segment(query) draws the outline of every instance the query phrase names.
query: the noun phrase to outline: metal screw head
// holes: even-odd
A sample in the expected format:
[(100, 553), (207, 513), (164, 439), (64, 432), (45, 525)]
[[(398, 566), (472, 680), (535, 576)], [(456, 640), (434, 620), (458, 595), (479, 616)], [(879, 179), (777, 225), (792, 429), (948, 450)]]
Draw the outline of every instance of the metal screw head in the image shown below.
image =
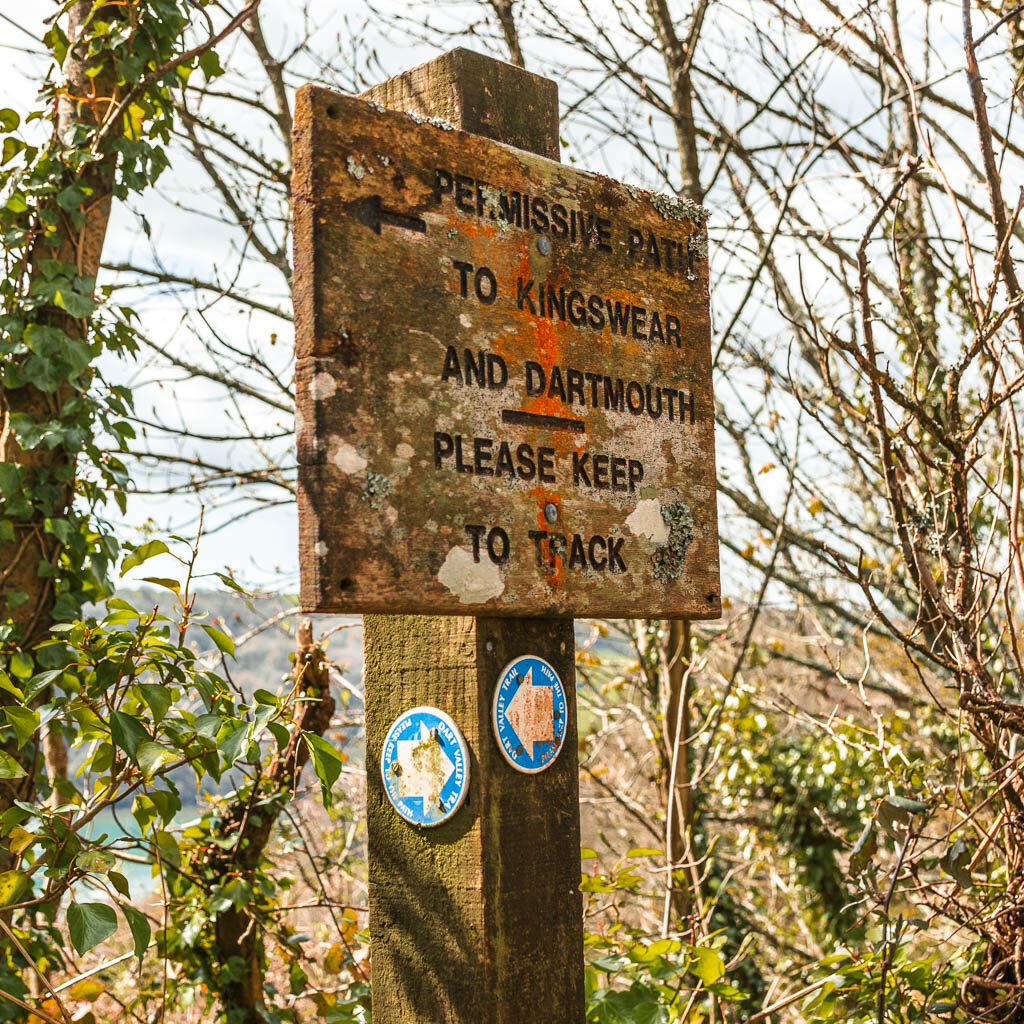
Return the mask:
[(542, 255), (548, 255), (551, 250), (551, 243), (548, 237), (542, 234), (537, 241), (537, 248)]
[(544, 513), (546, 521), (550, 524), (557, 522), (558, 516), (558, 508), (554, 503), (548, 502), (545, 506)]

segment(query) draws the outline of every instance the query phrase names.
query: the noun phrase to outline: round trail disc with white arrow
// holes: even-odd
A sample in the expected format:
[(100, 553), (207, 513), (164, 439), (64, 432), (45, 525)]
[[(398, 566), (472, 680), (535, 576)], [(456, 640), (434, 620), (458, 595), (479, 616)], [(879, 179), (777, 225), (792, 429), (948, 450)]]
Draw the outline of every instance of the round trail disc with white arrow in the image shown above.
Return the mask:
[(503, 670), (496, 689), (492, 709), (492, 723), (497, 741), (503, 755), (512, 767), (523, 773), (536, 774), (548, 768), (558, 756), (565, 736), (567, 717), (567, 703), (565, 691), (557, 673), (551, 665), (537, 656), (525, 655), (512, 660)]
[(428, 706), (420, 706), (403, 712), (390, 727), (384, 742), (381, 757), (381, 770), (387, 796), (399, 815), (412, 824), (424, 827), (437, 826), (452, 817), (463, 803), (469, 788), (469, 755), (465, 740), (455, 722), (444, 711)]

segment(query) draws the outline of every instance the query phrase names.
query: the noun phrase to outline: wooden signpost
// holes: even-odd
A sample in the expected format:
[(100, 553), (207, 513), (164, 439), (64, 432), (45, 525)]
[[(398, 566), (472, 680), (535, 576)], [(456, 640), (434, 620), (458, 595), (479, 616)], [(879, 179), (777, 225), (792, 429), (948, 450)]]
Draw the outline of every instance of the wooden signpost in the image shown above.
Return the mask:
[[(584, 1011), (572, 616), (712, 618), (720, 614), (706, 236), (700, 208), (559, 165), (557, 89), (553, 82), (472, 52), (459, 49), (354, 98), (307, 86), (296, 96), (293, 185), (302, 605), (309, 611), (370, 613), (365, 618), (367, 793), (373, 1015), (382, 1024), (580, 1022)], [(391, 805), (403, 792), (434, 801), (455, 764), (427, 724), (450, 716), (470, 751), (464, 802), (449, 784), (421, 829)], [(442, 768), (435, 791), (411, 741), (391, 727), (412, 708), (420, 718), (404, 723), (433, 737)]]

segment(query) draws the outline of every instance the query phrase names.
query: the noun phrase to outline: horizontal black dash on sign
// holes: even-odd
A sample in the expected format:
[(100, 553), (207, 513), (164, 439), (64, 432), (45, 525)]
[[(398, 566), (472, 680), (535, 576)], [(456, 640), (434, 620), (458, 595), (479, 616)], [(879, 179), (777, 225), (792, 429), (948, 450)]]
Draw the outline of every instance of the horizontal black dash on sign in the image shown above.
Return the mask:
[(502, 413), (503, 422), (519, 425), (543, 427), (548, 429), (565, 430), (576, 432), (586, 432), (585, 421), (554, 416), (537, 414), (514, 410), (505, 409)]

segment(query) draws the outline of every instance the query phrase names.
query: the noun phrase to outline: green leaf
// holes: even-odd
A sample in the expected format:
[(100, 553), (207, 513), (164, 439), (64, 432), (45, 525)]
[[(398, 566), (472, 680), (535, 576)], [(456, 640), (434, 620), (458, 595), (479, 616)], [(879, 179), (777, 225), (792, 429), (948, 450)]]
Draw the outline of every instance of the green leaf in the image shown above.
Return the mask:
[(6, 672), (0, 671), (0, 689), (12, 694), (20, 701), (25, 699), (23, 691), (15, 685)]
[(225, 726), (218, 738), (217, 745), (218, 749), (229, 765), (233, 765), (242, 755), (248, 747), (249, 725), (245, 722), (232, 722)]
[(71, 940), (77, 952), (82, 955), (114, 934), (117, 929), (117, 919), (115, 911), (109, 905), (98, 903), (72, 903), (68, 908), (66, 918)]
[(890, 796), (885, 799), (890, 805), (913, 814), (922, 813), (929, 811), (929, 805), (922, 801), (900, 796)]
[(871, 818), (865, 826), (851, 852), (849, 863), (850, 872), (855, 875), (861, 874), (867, 866), (877, 849), (877, 835), (874, 828), (875, 822)]
[[(172, 833), (165, 831), (157, 831), (155, 835), (156, 844), (162, 859), (176, 868), (181, 865), (181, 851), (177, 840)], [(236, 839), (232, 837), (230, 842), (235, 843)]]
[(0, 108), (0, 130), (7, 132), (15, 131), (20, 126), (20, 116), (16, 111), (10, 108)]
[(287, 726), (279, 722), (267, 722), (267, 730), (274, 736), (279, 750), (284, 750), (288, 744), (290, 737), (290, 732)]
[(25, 769), (9, 754), (0, 750), (0, 779), (15, 779), (24, 777), (27, 773)]
[(127, 879), (122, 873), (115, 871), (109, 871), (107, 876), (114, 888), (119, 894), (129, 898), (131, 897), (130, 887)]
[(139, 743), (136, 756), (139, 767), (146, 779), (151, 780), (161, 768), (174, 762), (176, 758), (174, 752), (158, 743), (147, 739)]
[(10, 665), (11, 672), (18, 678), (22, 680), (28, 679), (32, 676), (34, 666), (31, 658), (24, 653), (19, 651), (14, 654), (11, 658)]
[(974, 884), (969, 868), (972, 859), (968, 848), (962, 839), (958, 839), (948, 847), (939, 862), (942, 869), (955, 880), (959, 887), (965, 889), (969, 888)]
[(28, 889), (30, 882), (29, 876), (24, 871), (16, 870), (11, 870), (0, 873), (0, 906), (9, 906), (18, 902), (20, 898)]
[(176, 580), (170, 578), (154, 577), (144, 577), (143, 581), (168, 589), (176, 593), (180, 593), (180, 583)]
[(129, 756), (134, 762), (138, 763), (138, 748), (142, 742), (151, 740), (149, 733), (139, 720), (118, 710), (111, 712), (110, 721), (111, 736), (115, 744)]
[(2, 154), (0, 157), (0, 165), (8, 163), (11, 160), (20, 152), (27, 147), (22, 141), (11, 136), (7, 136), (3, 141)]
[(638, 847), (630, 850), (626, 856), (630, 858), (637, 858), (651, 856), (664, 856), (664, 850), (647, 847)]
[(31, 738), (39, 727), (40, 719), (39, 713), (28, 708), (17, 706), (6, 706), (3, 711), (15, 731), (17, 738), (17, 745), (19, 750)]
[(139, 688), (143, 698), (152, 711), (155, 724), (159, 723), (165, 716), (172, 702), (172, 692), (170, 686), (154, 684), (140, 684)]
[(198, 64), (208, 81), (225, 73), (222, 68), (216, 51), (212, 49), (208, 49), (201, 54), (198, 59)]
[(325, 807), (330, 808), (332, 800), (331, 789), (341, 773), (343, 760), (339, 752), (321, 737), (313, 733), (304, 733), (303, 738), (311, 754), (315, 772), (321, 784)]
[(149, 944), (151, 937), (151, 927), (147, 916), (128, 904), (119, 904), (121, 910), (124, 915), (133, 936), (135, 954), (141, 967), (144, 954)]
[(151, 540), (134, 548), (122, 561), (121, 572), (122, 577), (128, 572), (150, 558), (163, 553), (169, 553), (169, 548), (162, 540)]
[(690, 951), (696, 961), (690, 965), (690, 969), (706, 986), (718, 981), (725, 974), (725, 966), (723, 958), (717, 950), (704, 947), (695, 947)]
[(235, 645), (233, 640), (225, 633), (219, 629), (209, 625), (201, 624), (201, 627), (207, 634), (221, 652), (233, 656), (235, 652)]

